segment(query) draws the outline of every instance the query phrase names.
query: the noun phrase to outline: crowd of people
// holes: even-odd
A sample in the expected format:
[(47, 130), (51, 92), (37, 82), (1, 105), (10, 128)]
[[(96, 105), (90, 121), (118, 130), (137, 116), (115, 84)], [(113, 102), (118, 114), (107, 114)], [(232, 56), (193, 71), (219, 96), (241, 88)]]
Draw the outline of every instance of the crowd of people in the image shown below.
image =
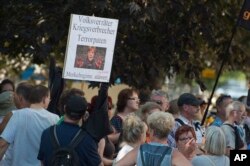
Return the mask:
[[(14, 166), (21, 165), (30, 166), (43, 165), (48, 166), (66, 163), (73, 161), (75, 165), (88, 166), (108, 165), (121, 166), (137, 165), (142, 166), (157, 166), (164, 165), (187, 166), (191, 165), (196, 166), (229, 166), (230, 150), (239, 150), (250, 149), (250, 108), (247, 104), (247, 95), (235, 100), (229, 95), (223, 94), (216, 99), (216, 114), (208, 116), (209, 123), (201, 126), (201, 118), (207, 105), (203, 99), (190, 93), (183, 93), (176, 99), (170, 101), (167, 92), (160, 90), (154, 90), (142, 98), (139, 90), (128, 88), (121, 90), (118, 95), (116, 104), (112, 103), (112, 99), (108, 94), (109, 83), (101, 83), (98, 95), (93, 97), (91, 101), (87, 101), (82, 90), (73, 88), (63, 90), (57, 106), (58, 110), (57, 115), (47, 110), (50, 100), (50, 90), (45, 86), (22, 82), (16, 85), (10, 79), (4, 79), (0, 85), (0, 165), (7, 166)], [(62, 156), (65, 152), (68, 156)], [(114, 113), (110, 110), (114, 109)]]

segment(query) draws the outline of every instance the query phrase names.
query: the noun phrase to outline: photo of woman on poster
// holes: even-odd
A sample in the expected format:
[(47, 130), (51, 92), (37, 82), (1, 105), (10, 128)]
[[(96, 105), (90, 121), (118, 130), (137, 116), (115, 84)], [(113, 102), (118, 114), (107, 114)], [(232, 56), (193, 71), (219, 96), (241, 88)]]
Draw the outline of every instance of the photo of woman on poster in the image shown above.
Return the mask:
[(86, 46), (78, 45), (77, 48), (77, 55), (75, 60), (75, 64), (74, 67), (79, 68), (94, 69), (99, 70), (103, 70), (104, 66), (104, 62), (106, 50), (106, 48), (97, 47), (91, 46)]

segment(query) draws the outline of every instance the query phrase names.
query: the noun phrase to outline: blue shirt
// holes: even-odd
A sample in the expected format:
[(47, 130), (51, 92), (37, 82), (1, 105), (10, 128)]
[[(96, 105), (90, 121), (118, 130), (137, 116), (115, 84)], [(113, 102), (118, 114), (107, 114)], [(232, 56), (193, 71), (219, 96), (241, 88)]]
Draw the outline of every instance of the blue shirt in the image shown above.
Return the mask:
[[(137, 160), (137, 164), (138, 166), (143, 165), (143, 162), (147, 164), (144, 165), (157, 166), (167, 166), (167, 165), (171, 166), (172, 164), (172, 158), (173, 148), (172, 148), (167, 145), (161, 144), (156, 142), (152, 142), (150, 143), (141, 145), (139, 150), (138, 151)], [(141, 155), (142, 153), (143, 157)], [(142, 162), (142, 158), (143, 160)]]
[(217, 115), (215, 119), (211, 125), (212, 126), (213, 126), (222, 127), (220, 126), (224, 123), (223, 122)]

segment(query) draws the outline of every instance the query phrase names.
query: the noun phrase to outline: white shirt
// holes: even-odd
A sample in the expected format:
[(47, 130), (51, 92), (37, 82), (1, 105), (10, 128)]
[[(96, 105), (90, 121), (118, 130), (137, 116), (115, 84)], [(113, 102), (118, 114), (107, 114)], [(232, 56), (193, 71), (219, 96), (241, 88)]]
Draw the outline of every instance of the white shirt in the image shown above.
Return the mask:
[[(185, 124), (190, 126), (194, 128), (197, 140), (196, 142), (199, 144), (202, 144), (202, 141), (204, 132), (203, 128), (199, 125), (198, 124), (199, 128), (196, 128), (194, 124), (198, 122), (192, 121), (190, 121), (183, 116), (181, 115), (176, 119), (179, 119)], [(176, 121), (175, 120), (175, 125), (173, 129), (170, 134), (169, 134), (167, 138), (169, 146), (172, 147), (176, 147), (175, 137), (175, 133), (177, 129), (181, 126), (183, 125)]]
[(125, 155), (133, 149), (133, 147), (127, 144), (126, 143), (118, 153), (117, 157), (116, 158), (116, 162), (117, 162), (122, 159)]

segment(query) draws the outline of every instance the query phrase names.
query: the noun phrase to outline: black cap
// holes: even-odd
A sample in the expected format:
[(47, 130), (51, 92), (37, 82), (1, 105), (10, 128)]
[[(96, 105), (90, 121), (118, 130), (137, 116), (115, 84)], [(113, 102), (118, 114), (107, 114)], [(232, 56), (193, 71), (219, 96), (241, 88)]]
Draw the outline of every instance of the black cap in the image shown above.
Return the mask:
[(79, 119), (85, 114), (87, 107), (87, 102), (85, 98), (78, 95), (74, 95), (70, 97), (66, 103), (65, 109), (66, 109), (65, 111), (67, 115), (69, 115), (70, 118), (75, 119)]
[(183, 94), (179, 97), (178, 102), (177, 101), (178, 106), (183, 106), (185, 103), (186, 105), (199, 106), (202, 102), (202, 100), (197, 99), (193, 94), (189, 93), (185, 93)]

